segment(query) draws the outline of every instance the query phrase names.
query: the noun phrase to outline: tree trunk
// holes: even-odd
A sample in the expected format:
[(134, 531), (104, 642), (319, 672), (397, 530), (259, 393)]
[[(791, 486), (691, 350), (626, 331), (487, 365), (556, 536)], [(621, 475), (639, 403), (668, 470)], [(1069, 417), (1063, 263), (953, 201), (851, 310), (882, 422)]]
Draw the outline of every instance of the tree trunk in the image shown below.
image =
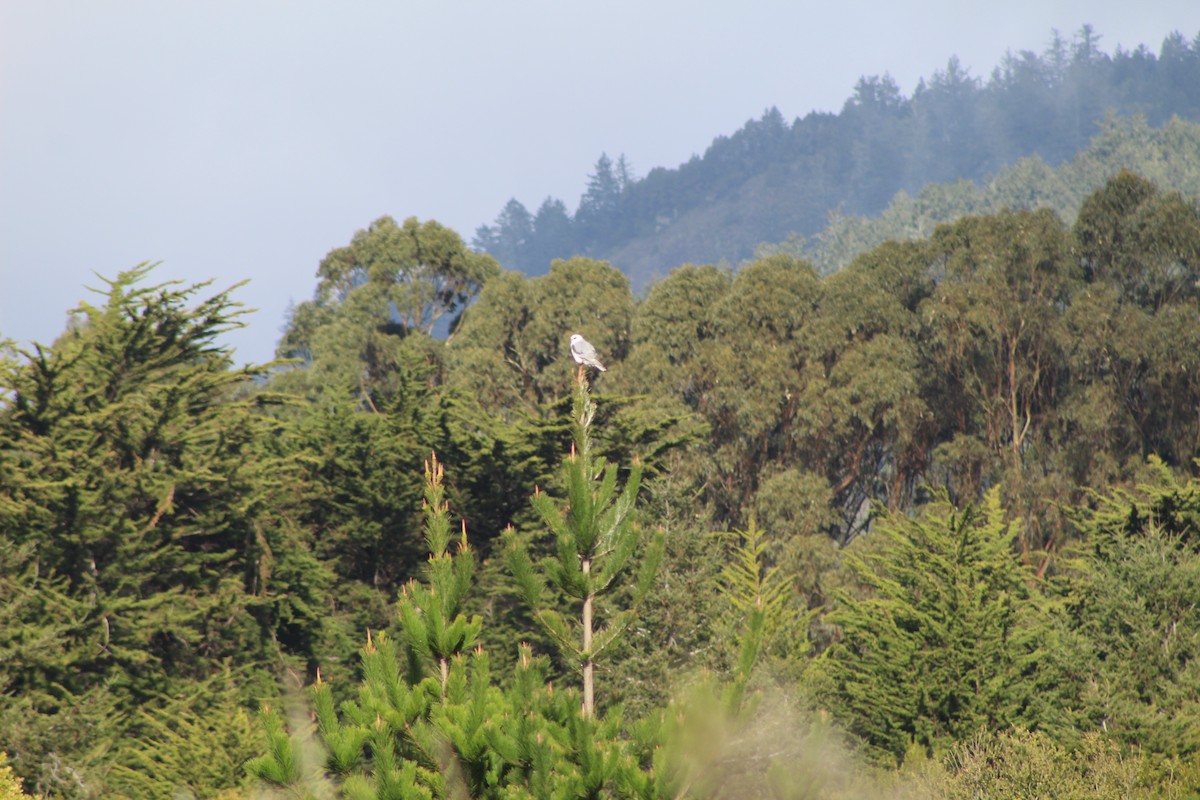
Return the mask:
[[(583, 706), (582, 713), (585, 718), (590, 718), (594, 716), (594, 662), (591, 652), (593, 629), (593, 596), (589, 590), (583, 601), (582, 620), (582, 648), (584, 656), (583, 667)], [(587, 577), (590, 573), (590, 559), (583, 559), (581, 564), (582, 572)]]

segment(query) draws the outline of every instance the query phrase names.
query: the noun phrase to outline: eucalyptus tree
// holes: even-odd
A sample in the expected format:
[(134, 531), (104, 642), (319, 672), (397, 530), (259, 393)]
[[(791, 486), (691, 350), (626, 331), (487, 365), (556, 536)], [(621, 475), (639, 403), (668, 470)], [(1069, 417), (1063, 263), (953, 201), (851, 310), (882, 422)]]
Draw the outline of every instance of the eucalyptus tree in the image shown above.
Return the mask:
[(731, 272), (715, 266), (687, 264), (674, 269), (662, 280), (653, 285), (645, 299), (638, 303), (633, 316), (628, 370), (623, 377), (632, 392), (675, 397), (692, 409), (703, 413), (707, 408), (713, 375), (707, 368), (707, 351), (718, 334), (719, 323), (715, 310), (734, 284)]
[(827, 501), (837, 520), (826, 524), (824, 529), (843, 544), (865, 528), (870, 504), (876, 501), (891, 509), (908, 507), (924, 477), (936, 433), (935, 414), (928, 404), (919, 337), (921, 326), (916, 307), (933, 291), (921, 245), (888, 243), (862, 256), (846, 269), (823, 280), (821, 304), (806, 326), (804, 336), (813, 354), (809, 379), (800, 397), (804, 410), (800, 422), (804, 470), (824, 480)]
[(306, 369), (281, 376), (281, 387), (297, 382), (311, 394), (331, 390), (360, 397), (369, 406), (378, 395), (389, 396), (398, 390), (397, 382), (415, 374), (417, 380), (432, 380), (429, 367), (438, 365), (438, 350), (428, 339), (437, 331), (453, 332), (461, 313), (489, 280), (499, 274), (499, 266), (490, 256), (470, 251), (457, 233), (432, 220), (422, 223), (412, 216), (399, 225), (387, 215), (355, 233), (349, 245), (332, 250), (319, 264), (314, 298), (295, 307), (277, 351), (279, 357), (300, 359)]
[(812, 265), (787, 256), (774, 256), (745, 265), (712, 311), (715, 337), (703, 351), (712, 373), (705, 415), (713, 430), (714, 466), (712, 488), (719, 515), (736, 520), (757, 489), (763, 469), (772, 462), (792, 464), (802, 457), (799, 433), (806, 410), (801, 399), (811, 375), (813, 353), (802, 331), (818, 307), (823, 289)]
[(478, 398), (486, 410), (510, 416), (519, 412), (542, 414), (545, 407), (566, 398), (572, 365), (562, 357), (570, 333), (583, 333), (614, 366), (623, 361), (628, 351), (633, 301), (628, 278), (608, 263), (582, 258), (553, 262), (548, 274), (531, 279), (507, 272), (483, 290), (478, 302), (468, 312), (448, 349), (450, 385)]
[(1064, 403), (1061, 437), (1065, 447), (1074, 448), (1070, 467), (1077, 480), (1097, 485), (1130, 478), (1147, 455), (1156, 454), (1175, 467), (1187, 466), (1200, 449), (1200, 430), (1193, 411), (1200, 399), (1199, 363), (1200, 324), (1194, 311), (1200, 298), (1200, 204), (1175, 192), (1167, 192), (1131, 172), (1121, 172), (1085, 200), (1073, 230), (1086, 280), (1086, 290), (1078, 292), (1066, 316), (1074, 336), (1072, 351), (1073, 393)]
[(925, 324), (925, 352), (942, 383), (930, 401), (941, 415), (943, 446), (938, 454), (947, 487), (965, 502), (975, 499), (987, 484), (1003, 479), (1013, 510), (1025, 518), (1029, 529), (1022, 545), (1036, 548), (1062, 534), (1061, 522), (1038, 506), (1049, 493), (1037, 484), (1051, 475), (1043, 469), (1048, 422), (1064, 383), (1068, 334), (1062, 315), (1080, 281), (1079, 269), (1070, 257), (1070, 242), (1065, 226), (1051, 211), (1004, 211), (991, 216), (966, 218), (938, 229), (928, 244), (937, 286), (919, 308)]

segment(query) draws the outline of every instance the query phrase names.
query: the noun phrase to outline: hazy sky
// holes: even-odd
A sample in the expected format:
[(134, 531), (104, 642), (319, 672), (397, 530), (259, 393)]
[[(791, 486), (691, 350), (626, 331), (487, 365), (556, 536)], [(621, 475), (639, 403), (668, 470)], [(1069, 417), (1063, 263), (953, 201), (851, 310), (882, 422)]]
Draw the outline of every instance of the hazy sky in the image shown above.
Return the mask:
[(49, 343), (62, 331), (68, 309), (91, 296), (84, 287), (144, 261), (162, 261), (156, 279), (215, 280), (215, 289), (250, 279), (234, 296), (254, 309), (249, 328), (228, 336), (240, 362), (269, 360), (289, 303), (311, 298), (319, 259), (381, 215), (439, 220), (470, 240), (477, 225), (490, 223), (511, 196), (533, 210), (550, 194), (574, 209), (598, 155), (625, 155), (639, 177), (655, 166), (675, 167), (774, 105), (790, 120), (814, 110), (839, 111), (860, 76), (890, 73), (905, 94), (956, 55), (971, 75), (986, 79), (1006, 50), (1043, 52), (1054, 28), (1069, 37), (1085, 22), (1094, 25), (1104, 52), (1146, 44), (1155, 54), (1167, 33), (1200, 34), (1198, 0), (947, 0), (712, 2), (705, 0), (445, 0), (358, 2), (178, 0), (0, 0), (0, 337)]

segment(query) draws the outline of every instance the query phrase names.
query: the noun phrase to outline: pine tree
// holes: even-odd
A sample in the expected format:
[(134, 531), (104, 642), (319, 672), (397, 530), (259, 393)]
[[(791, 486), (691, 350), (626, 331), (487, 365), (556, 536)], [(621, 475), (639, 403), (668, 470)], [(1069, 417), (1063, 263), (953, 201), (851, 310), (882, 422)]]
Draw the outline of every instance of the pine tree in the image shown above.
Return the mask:
[(444, 469), (433, 454), (425, 466), (425, 538), (430, 554), (424, 569), (425, 582), (410, 581), (399, 600), (398, 611), (405, 640), (415, 654), (434, 663), (445, 694), (448, 685), (451, 659), (467, 652), (474, 644), (483, 625), (478, 617), (468, 619), (462, 611), (467, 592), (471, 589), (475, 563), (474, 556), (467, 541), (465, 521), (456, 554), (450, 552), (451, 537), (448, 504), (445, 500)]
[[(569, 506), (565, 509), (543, 494), (533, 500), (539, 515), (558, 535), (559, 560), (549, 559), (544, 565), (560, 589), (571, 592), (583, 606), (578, 638), (555, 639), (582, 659), (581, 673), (588, 677), (580, 690), (556, 688), (550, 679), (548, 659), (523, 644), (509, 680), (502, 683), (492, 674), (488, 654), (475, 644), (482, 630), (479, 617), (469, 618), (462, 609), (473, 580), (474, 558), (464, 536), (454, 550), (441, 465), (433, 458), (426, 466), (425, 538), (431, 552), (421, 580), (408, 583), (398, 604), (399, 638), (371, 633), (361, 655), (362, 678), (354, 699), (336, 705), (331, 685), (319, 677), (310, 694), (320, 739), (326, 750), (325, 769), (345, 797), (378, 800), (397, 798), (538, 798), (605, 797), (617, 792), (645, 796), (652, 784), (624, 740), (620, 713), (597, 713), (594, 695), (594, 659), (625, 629), (634, 614), (632, 606), (612, 615), (598, 631), (592, 621), (596, 600), (621, 585), (618, 579), (641, 543), (632, 519), (640, 470), (634, 467), (622, 493), (617, 491), (618, 468), (593, 456), (589, 431), (595, 411), (582, 380), (576, 389), (575, 452), (564, 467)], [(279, 714), (267, 714), (267, 753), (247, 765), (254, 777), (302, 796), (314, 795), (328, 785), (305, 766), (303, 726), (295, 723), (290, 737)], [(653, 576), (663, 539), (652, 539), (632, 600), (640, 599)], [(546, 605), (534, 605), (538, 620), (549, 623), (551, 635), (567, 631), (567, 617)], [(517, 568), (525, 570), (525, 583), (545, 587), (533, 573), (528, 553), (519, 549)]]
[(780, 569), (769, 562), (766, 537), (752, 517), (747, 529), (722, 538), (733, 538), (716, 590), (723, 611), (717, 625), (725, 631), (733, 652), (730, 667), (720, 671), (701, 671), (676, 684), (671, 702), (633, 728), (644, 761), (654, 767), (646, 772), (640, 796), (707, 798), (801, 798), (822, 796), (841, 779), (830, 761), (836, 739), (831, 726), (821, 718), (812, 723), (790, 698), (785, 687), (761, 667), (775, 640), (786, 640), (792, 630), (806, 627), (812, 613), (795, 614), (788, 602), (795, 589)]
[[(497, 783), (503, 763), (489, 747), (484, 724), (500, 714), (503, 699), (491, 676), (485, 652), (472, 648), (482, 626), (478, 617), (470, 618), (462, 611), (464, 598), (473, 585), (474, 557), (463, 530), (457, 549), (451, 551), (452, 535), (442, 467), (434, 454), (425, 466), (424, 536), (430, 551), (422, 579), (406, 585), (396, 607), (402, 634), (399, 641), (384, 633), (370, 634), (361, 654), (362, 679), (355, 699), (336, 707), (331, 684), (319, 677), (310, 691), (320, 736), (327, 753), (325, 768), (340, 781), (344, 795), (353, 798), (449, 797), (478, 796), (485, 786)], [(268, 753), (247, 765), (250, 772), (261, 780), (299, 792), (311, 791), (322, 783), (300, 766), (300, 743), (289, 738), (277, 713), (267, 717)]]
[[(578, 665), (583, 696), (583, 716), (590, 719), (596, 715), (595, 686), (595, 662), (635, 618), (637, 604), (651, 587), (663, 550), (663, 534), (654, 535), (642, 552), (638, 574), (632, 588), (629, 607), (613, 612), (602, 626), (597, 624), (598, 600), (623, 585), (617, 579), (638, 553), (641, 537), (633, 519), (641, 472), (641, 465), (634, 463), (621, 490), (617, 492), (618, 466), (594, 456), (591, 430), (596, 408), (581, 369), (576, 380), (572, 411), (573, 450), (562, 466), (567, 498), (560, 500), (538, 491), (531, 502), (553, 537), (553, 554), (541, 561), (536, 570), (527, 547), (515, 536), (508, 536), (509, 565), (538, 623), (545, 629), (560, 652), (564, 662)], [(578, 618), (571, 618), (553, 606), (548, 591), (548, 583), (578, 604)]]

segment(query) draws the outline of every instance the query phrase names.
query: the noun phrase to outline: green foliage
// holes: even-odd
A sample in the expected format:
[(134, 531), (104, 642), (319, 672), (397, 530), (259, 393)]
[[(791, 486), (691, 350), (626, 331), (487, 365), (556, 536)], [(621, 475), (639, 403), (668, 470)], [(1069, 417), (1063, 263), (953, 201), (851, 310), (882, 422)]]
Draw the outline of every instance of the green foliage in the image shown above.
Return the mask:
[(851, 263), (856, 257), (889, 241), (919, 240), (930, 236), (937, 227), (967, 216), (995, 214), (1005, 209), (1022, 210), (1050, 209), (1066, 220), (1089, 211), (1087, 199), (1113, 177), (1125, 169), (1142, 175), (1159, 185), (1193, 197), (1200, 191), (1200, 163), (1195, 156), (1200, 140), (1200, 126), (1176, 117), (1154, 130), (1143, 116), (1097, 118), (1100, 131), (1071, 158), (1056, 166), (1035, 155), (1021, 158), (978, 184), (960, 179), (953, 183), (927, 183), (913, 196), (900, 191), (876, 218), (833, 213), (824, 229), (801, 255), (812, 259), (824, 275), (834, 273)]
[[(540, 492), (532, 497), (533, 506), (552, 537), (554, 551), (535, 568), (527, 549), (517, 536), (508, 536), (509, 566), (535, 618), (558, 647), (565, 663), (579, 663), (582, 674), (585, 718), (595, 716), (594, 669), (596, 660), (624, 631), (633, 620), (637, 604), (650, 589), (663, 552), (663, 535), (657, 534), (640, 553), (641, 562), (628, 607), (613, 613), (602, 627), (595, 627), (596, 601), (618, 586), (617, 579), (640, 549), (641, 537), (632, 520), (641, 474), (640, 464), (633, 464), (621, 492), (617, 492), (618, 468), (594, 456), (591, 428), (596, 410), (581, 369), (577, 378), (572, 413), (573, 452), (564, 462), (565, 503)], [(578, 622), (554, 607), (547, 596), (547, 583), (580, 604)]]
[(778, 255), (745, 267), (738, 275), (731, 290), (712, 311), (717, 333), (707, 359), (716, 375), (705, 401), (706, 414), (714, 425), (715, 460), (713, 482), (729, 489), (716, 498), (718, 513), (731, 517), (733, 510), (746, 507), (767, 460), (795, 458), (799, 448), (798, 415), (812, 354), (803, 333), (804, 325), (818, 306), (822, 287), (811, 265)]
[[(232, 797), (243, 791), (250, 707), (276, 701), (277, 681), (312, 684), (311, 708), (267, 715), (264, 754), (246, 765), (269, 797), (864, 796), (927, 782), (932, 797), (978, 793), (1141, 794), (1195, 784), (1200, 734), (1194, 599), (1198, 594), (1196, 453), (1200, 451), (1199, 205), (1134, 173), (1119, 173), (1086, 199), (1073, 227), (1048, 210), (1008, 210), (962, 218), (920, 241), (886, 242), (823, 279), (795, 245), (776, 249), (739, 270), (685, 265), (635, 301), (627, 278), (611, 265), (582, 257), (556, 263), (543, 277), (495, 276), (445, 342), (428, 335), (426, 313), (456, 316), (480, 285), (409, 268), (423, 262), (454, 271), (456, 240), (435, 226), (379, 224), (327, 259), (316, 300), (296, 312), (288, 341), (318, 345), (305, 367), (268, 375), (258, 368), (235, 370), (218, 338), (241, 313), (226, 292), (206, 299), (201, 287), (144, 286), (145, 266), (119, 277), (53, 346), (0, 355), (0, 744), (29, 790), (58, 797)], [(863, 81), (852, 114), (885, 122), (902, 107), (893, 84)], [(576, 329), (598, 343), (612, 370), (587, 377), (568, 361), (565, 336)], [(876, 764), (906, 763), (864, 774), (838, 743), (843, 726)], [(912, 200), (946, 208), (980, 200), (963, 186)], [(1150, 144), (1132, 128), (1100, 143), (1127, 156)], [(936, 92), (968, 91), (970, 79), (949, 69)], [(758, 132), (775, 147), (786, 127), (772, 116)], [(1099, 181), (1103, 159), (1086, 157), (1071, 166)], [(1020, 199), (1020, 175), (995, 190)], [(471, 545), (449, 514), (471, 520)], [(897, 166), (891, 150), (877, 154), (881, 170)], [(743, 528), (736, 541), (711, 532)]]
[(876, 753), (901, 759), (911, 743), (937, 753), (981, 727), (996, 731), (1036, 718), (1037, 692), (1039, 614), (1027, 586), (1028, 575), (1013, 555), (1014, 527), (1004, 522), (997, 491), (992, 490), (981, 507), (958, 511), (942, 500), (917, 519), (892, 514), (880, 520), (873, 536), (883, 537), (876, 548), (870, 539), (858, 541), (846, 561), (864, 586), (861, 595), (839, 592), (831, 620), (840, 626), (843, 635), (822, 656), (816, 667), (828, 683), (823, 699), (840, 719)]
[[(728, 136), (716, 137), (704, 153), (673, 169), (657, 168), (638, 180), (602, 155), (573, 218), (561, 201), (548, 198), (535, 217), (517, 200), (509, 200), (493, 226), (481, 226), (473, 242), (511, 268), (539, 275), (553, 259), (584, 253), (620, 264), (640, 287), (662, 275), (665, 264), (746, 261), (763, 242), (782, 242), (790, 236), (816, 243), (807, 255), (827, 275), (885, 241), (927, 237), (935, 226), (966, 215), (1048, 207), (1069, 219), (1084, 196), (1122, 167), (1134, 168), (1156, 181), (1194, 195), (1200, 172), (1195, 121), (1200, 98), (1200, 41), (1171, 32), (1157, 55), (1143, 46), (1104, 54), (1097, 46), (1098, 34), (1086, 24), (1069, 41), (1053, 31), (1045, 53), (1004, 53), (990, 76), (975, 77), (955, 58), (919, 82), (907, 98), (890, 76), (863, 76), (837, 114), (817, 112), (789, 121), (773, 107)], [(1075, 155), (1093, 141), (1086, 158)]]
[[(337, 713), (330, 684), (319, 679), (311, 691), (321, 737), (327, 749), (327, 769), (342, 779), (347, 797), (457, 796), (456, 786), (465, 781), (475, 795), (480, 787), (496, 780), (497, 765), (486, 749), (482, 724), (494, 716), (498, 696), (490, 677), (487, 659), (481, 650), (466, 654), (480, 631), (480, 619), (468, 619), (461, 611), (464, 598), (472, 584), (474, 557), (463, 534), (456, 552), (449, 551), (452, 540), (442, 465), (433, 457), (425, 463), (424, 537), (430, 552), (422, 582), (410, 581), (396, 606), (405, 648), (383, 633), (371, 638), (361, 654), (362, 681), (357, 700), (344, 702), (341, 715)], [(257, 777), (280, 786), (301, 786), (303, 776), (297, 771), (294, 747), (275, 719), (267, 730), (273, 752), (251, 768)]]
[(704, 349), (716, 336), (715, 306), (730, 289), (733, 280), (729, 272), (712, 266), (683, 265), (671, 271), (670, 275), (655, 284), (645, 299), (637, 305), (632, 324), (629, 363), (624, 377), (638, 392), (645, 387), (661, 387), (680, 397), (689, 408), (696, 409), (702, 404), (712, 379), (703, 368), (706, 360)]
[(720, 576), (722, 595), (736, 612), (741, 630), (738, 640), (739, 647), (727, 689), (727, 704), (732, 708), (739, 708), (754, 667), (776, 636), (787, 633), (786, 628), (807, 627), (807, 619), (789, 619), (789, 602), (793, 586), (782, 575), (779, 567), (766, 565), (767, 543), (753, 516), (747, 530), (735, 532), (741, 541), (732, 551), (730, 559)]
[(1075, 342), (1071, 367), (1081, 380), (1063, 407), (1063, 445), (1078, 447), (1076, 481), (1100, 487), (1119, 479), (1128, 479), (1148, 454), (1156, 454), (1175, 467), (1187, 465), (1196, 454), (1200, 432), (1193, 414), (1185, 414), (1200, 398), (1193, 362), (1196, 327), (1193, 323), (1200, 273), (1200, 207), (1194, 199), (1163, 191), (1138, 176), (1123, 171), (1086, 201), (1073, 230), (1084, 267), (1091, 282), (1066, 318)]
[(478, 398), (485, 410), (511, 418), (516, 410), (536, 413), (565, 397), (572, 365), (560, 355), (571, 332), (583, 332), (604, 356), (612, 372), (627, 355), (633, 302), (628, 278), (610, 264), (579, 257), (553, 263), (548, 274), (533, 279), (506, 272), (486, 286), (470, 313), (465, 316), (447, 351), (451, 366), (450, 385)]
[(800, 708), (798, 702), (760, 669), (773, 640), (790, 628), (807, 624), (807, 618), (797, 618), (787, 606), (793, 588), (767, 560), (764, 536), (753, 522), (746, 531), (738, 532), (719, 582), (721, 627), (736, 655), (722, 672), (701, 672), (677, 683), (672, 700), (634, 729), (639, 743), (653, 767), (641, 796), (676, 797), (761, 797), (808, 798), (847, 790), (856, 783), (838, 736), (825, 716), (814, 719)]
[(1080, 677), (1077, 698), (1078, 728), (1104, 731), (1119, 740), (1158, 754), (1194, 757), (1200, 750), (1200, 619), (1196, 615), (1195, 598), (1200, 595), (1200, 550), (1197, 546), (1197, 532), (1200, 528), (1200, 484), (1194, 479), (1180, 484), (1160, 462), (1154, 461), (1154, 481), (1140, 486), (1136, 493), (1118, 492), (1098, 499), (1096, 509), (1080, 509), (1077, 522), (1081, 533), (1079, 557), (1070, 562), (1079, 574), (1066, 598), (1067, 621), (1074, 635), (1067, 661)]
[(930, 797), (949, 800), (985, 797), (1053, 798), (1066, 797), (1085, 799), (1185, 797), (1189, 787), (1185, 771), (1174, 768), (1155, 770), (1140, 755), (1122, 751), (1113, 739), (1097, 733), (1085, 735), (1077, 748), (1065, 749), (1047, 735), (1018, 728), (1011, 731), (977, 734), (957, 745), (946, 759), (949, 765), (948, 775), (927, 785)]
[[(1004, 473), (1007, 503), (1027, 521), (1022, 546), (1060, 539), (1059, 530), (1041, 528), (1054, 519), (1031, 493), (1026, 482), (1039, 477), (1026, 467), (1026, 456), (1039, 453), (1030, 444), (1031, 433), (1043, 430), (1054, 407), (1054, 394), (1066, 365), (1067, 333), (1061, 311), (1077, 285), (1078, 277), (1069, 258), (1069, 241), (1063, 224), (1049, 211), (1003, 212), (989, 217), (969, 218), (939, 229), (931, 241), (932, 255), (945, 273), (934, 296), (924, 301), (921, 310), (928, 324), (929, 356), (944, 384), (937, 388), (939, 401), (957, 417), (954, 429), (986, 444), (989, 465), (980, 473), (981, 479)], [(955, 463), (956, 452), (944, 449), (934, 456), (948, 472), (946, 483), (956, 498), (972, 499), (985, 484), (972, 484), (969, 464)]]
[(386, 215), (355, 234), (348, 246), (333, 250), (321, 261), (315, 298), (294, 308), (278, 350), (279, 357), (299, 359), (304, 367), (276, 377), (278, 387), (315, 397), (329, 395), (341, 399), (353, 397), (367, 408), (410, 388), (410, 383), (427, 381), (437, 372), (441, 349), (430, 337), (437, 330), (454, 328), (464, 308), (500, 270), (492, 257), (468, 250), (457, 233), (432, 220), (422, 223), (412, 216), (399, 225)]
[[(134, 756), (150, 728), (135, 711), (162, 696), (182, 696), (184, 687), (223, 672), (227, 661), (263, 668), (312, 653), (310, 635), (319, 637), (320, 619), (312, 598), (323, 577), (319, 563), (305, 560), (305, 546), (285, 515), (283, 499), (292, 466), (263, 446), (275, 429), (259, 409), (271, 398), (237, 399), (239, 389), (262, 372), (254, 367), (235, 371), (216, 337), (237, 324), (240, 312), (227, 291), (197, 300), (200, 286), (142, 285), (151, 267), (143, 265), (108, 282), (104, 306), (80, 305), (71, 328), (50, 348), (39, 347), (5, 374), (6, 403), (0, 411), (0, 453), (6, 468), (0, 522), (6, 543), (1, 556), (13, 566), (2, 584), (7, 614), (35, 625), (2, 642), (13, 653), (0, 668), (0, 688), (20, 698), (0, 730), (0, 746), (9, 747), (20, 773), (36, 785), (72, 798), (102, 793), (105, 777), (96, 764)], [(78, 731), (75, 737), (43, 736), (59, 726)], [(32, 744), (18, 751), (13, 742)]]
[[(259, 735), (253, 716), (245, 707), (244, 698), (248, 692), (238, 684), (267, 676), (237, 676), (229, 671), (186, 687), (187, 696), (161, 698), (158, 703), (137, 709), (130, 717), (128, 731), (136, 733), (136, 742), (118, 751), (106, 774), (106, 793), (116, 796), (153, 798), (184, 795), (233, 799), (241, 797), (248, 788), (243, 765), (258, 752)], [(272, 686), (258, 687), (259, 692), (272, 692)]]
[(26, 793), (23, 789), (20, 779), (13, 774), (12, 768), (8, 763), (8, 759), (6, 753), (0, 752), (0, 800), (33, 800), (32, 796)]
[(250, 760), (246, 766), (248, 772), (261, 780), (281, 786), (286, 786), (300, 779), (298, 759), (295, 753), (293, 741), (288, 735), (283, 722), (269, 706), (264, 706), (260, 715), (268, 748), (268, 754)]
[(469, 619), (461, 612), (466, 595), (471, 588), (475, 562), (474, 556), (467, 542), (465, 522), (456, 553), (449, 552), (451, 540), (448, 504), (445, 500), (444, 469), (434, 455), (425, 465), (425, 539), (430, 553), (424, 569), (425, 582), (410, 581), (396, 605), (407, 644), (415, 654), (436, 664), (443, 690), (447, 689), (450, 660), (473, 646), (482, 626), (479, 617)]
[[(479, 617), (468, 620), (462, 612), (466, 592), (471, 588), (474, 560), (464, 536), (453, 554), (442, 466), (432, 458), (425, 467), (425, 539), (430, 550), (423, 581), (407, 585), (397, 607), (404, 648), (384, 633), (369, 637), (361, 656), (362, 679), (355, 699), (336, 705), (330, 684), (319, 678), (311, 693), (328, 772), (335, 776), (346, 798), (454, 797), (549, 797), (604, 796), (618, 786), (646, 782), (619, 740), (620, 716), (597, 716), (587, 699), (582, 707), (575, 692), (556, 692), (546, 677), (546, 664), (523, 647), (507, 690), (502, 690), (491, 674), (488, 657), (482, 648), (468, 651), (481, 630)], [(631, 554), (636, 535), (629, 521), (638, 485), (637, 470), (617, 497), (615, 468), (592, 461), (588, 431), (594, 410), (581, 380), (577, 402), (576, 439), (580, 446), (566, 468), (571, 511), (561, 516), (550, 504), (538, 510), (561, 537), (574, 532), (570, 545), (598, 564), (595, 573), (584, 567), (577, 576), (560, 569), (561, 586), (589, 599), (608, 590)], [(299, 741), (290, 737), (277, 716), (265, 716), (269, 752), (249, 765), (250, 772), (265, 782), (300, 794), (311, 781), (300, 768)], [(601, 631), (593, 650), (590, 643), (590, 619), (585, 616), (585, 640), (578, 654), (589, 661), (622, 630), (615, 621)], [(591, 470), (598, 468), (606, 475), (594, 490)], [(657, 562), (651, 557), (641, 583), (647, 584)]]

